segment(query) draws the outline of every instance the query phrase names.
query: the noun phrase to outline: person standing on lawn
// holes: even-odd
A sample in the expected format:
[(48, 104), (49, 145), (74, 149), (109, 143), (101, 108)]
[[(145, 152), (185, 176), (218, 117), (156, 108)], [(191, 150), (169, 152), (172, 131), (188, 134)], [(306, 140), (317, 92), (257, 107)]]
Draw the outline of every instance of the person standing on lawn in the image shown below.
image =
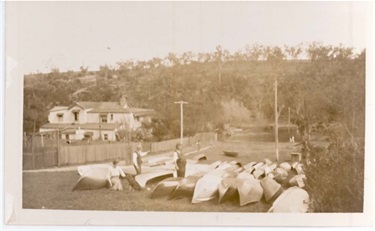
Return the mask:
[(177, 173), (177, 177), (185, 177), (186, 163), (187, 163), (185, 155), (182, 154), (182, 145), (183, 144), (179, 143), (176, 145), (176, 149), (174, 153), (173, 154), (173, 159), (175, 163), (175, 168)]
[(109, 169), (110, 171), (110, 185), (112, 190), (117, 190), (122, 191), (123, 189), (122, 184), (120, 180), (120, 176), (123, 177), (125, 177), (125, 174), (121, 168), (121, 167), (118, 166), (119, 161), (114, 159), (113, 164)]
[(134, 153), (132, 159), (133, 165), (136, 171), (136, 175), (137, 175), (141, 174), (142, 170), (142, 157), (148, 154), (148, 152), (142, 152), (142, 144), (138, 144)]

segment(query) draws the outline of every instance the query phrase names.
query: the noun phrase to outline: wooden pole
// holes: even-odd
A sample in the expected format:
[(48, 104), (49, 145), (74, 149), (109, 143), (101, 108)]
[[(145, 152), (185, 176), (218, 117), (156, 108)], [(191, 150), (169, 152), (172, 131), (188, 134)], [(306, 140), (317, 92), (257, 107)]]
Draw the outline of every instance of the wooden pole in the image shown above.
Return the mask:
[(183, 142), (183, 105), (184, 104), (180, 103), (180, 118), (181, 122), (180, 127), (181, 127), (180, 131), (181, 129), (180, 133), (181, 141), (181, 145)]
[(101, 116), (99, 113), (99, 140), (102, 140), (101, 125)]
[(288, 134), (290, 137), (290, 107), (288, 107)]
[(44, 146), (43, 134), (41, 132), (41, 144), (43, 148)]
[(31, 138), (32, 144), (31, 142), (32, 147), (31, 145), (32, 153), (32, 169), (35, 169), (35, 158), (34, 143), (35, 133), (32, 134), (32, 140)]
[(180, 104), (180, 143), (183, 144), (183, 104), (187, 104), (189, 102), (185, 102), (181, 100), (182, 101), (175, 102), (175, 104)]
[(275, 147), (276, 159), (277, 163), (279, 161), (279, 157), (278, 142), (278, 115), (277, 94), (277, 81), (276, 79), (274, 84), (275, 98), (275, 123), (274, 127), (275, 131)]
[(61, 162), (60, 149), (60, 133), (58, 129), (57, 132), (57, 166), (60, 166)]

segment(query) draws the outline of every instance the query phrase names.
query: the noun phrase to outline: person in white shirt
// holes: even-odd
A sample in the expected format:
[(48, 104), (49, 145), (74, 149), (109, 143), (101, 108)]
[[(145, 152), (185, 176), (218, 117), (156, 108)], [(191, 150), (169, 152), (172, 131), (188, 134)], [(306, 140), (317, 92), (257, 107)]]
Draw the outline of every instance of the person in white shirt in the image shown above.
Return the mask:
[(141, 157), (142, 157), (148, 154), (148, 152), (142, 152), (142, 145), (140, 144), (139, 143), (136, 147), (136, 149), (132, 156), (132, 160), (134, 168), (135, 168), (136, 172), (137, 175), (141, 174), (142, 170), (142, 161)]
[(182, 154), (182, 147), (181, 143), (179, 143), (176, 145), (176, 149), (174, 153), (173, 154), (173, 159), (175, 163), (175, 167), (177, 175), (177, 177), (185, 177), (186, 163), (187, 163), (185, 155)]
[(121, 168), (121, 167), (118, 166), (119, 161), (114, 159), (113, 164), (109, 169), (110, 173), (110, 183), (111, 189), (116, 190), (122, 191), (123, 189), (122, 184), (120, 180), (120, 176), (123, 177), (125, 177), (125, 174)]

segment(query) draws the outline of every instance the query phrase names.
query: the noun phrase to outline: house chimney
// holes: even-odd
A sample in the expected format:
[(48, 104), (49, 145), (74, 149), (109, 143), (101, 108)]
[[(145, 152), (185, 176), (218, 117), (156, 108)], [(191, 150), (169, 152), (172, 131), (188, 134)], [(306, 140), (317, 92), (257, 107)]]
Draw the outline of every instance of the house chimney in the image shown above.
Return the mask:
[(128, 108), (129, 107), (127, 101), (127, 97), (124, 95), (123, 94), (120, 100), (120, 103), (121, 107), (126, 108)]

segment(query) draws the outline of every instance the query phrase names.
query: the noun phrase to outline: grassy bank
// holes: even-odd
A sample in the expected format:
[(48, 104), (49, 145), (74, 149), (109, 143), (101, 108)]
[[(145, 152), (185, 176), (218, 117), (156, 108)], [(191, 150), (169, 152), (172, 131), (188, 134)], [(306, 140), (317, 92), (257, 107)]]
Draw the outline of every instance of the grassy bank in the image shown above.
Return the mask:
[[(79, 177), (77, 170), (68, 172), (47, 172), (23, 173), (23, 208), (40, 209), (89, 210), (110, 210), (133, 211), (170, 211), (203, 212), (267, 212), (271, 205), (262, 200), (261, 202), (240, 207), (237, 202), (226, 201), (222, 204), (218, 204), (216, 200), (195, 204), (191, 204), (191, 198), (186, 198), (174, 200), (162, 199), (150, 199), (152, 190), (148, 191), (128, 191), (128, 184), (126, 180), (122, 180), (124, 191), (114, 191), (106, 189), (79, 191), (71, 191)], [(220, 142), (211, 149), (204, 151), (208, 159), (201, 163), (209, 163), (217, 160), (228, 161), (235, 159), (222, 154), (222, 150), (230, 150), (239, 151), (240, 153), (236, 160), (244, 164), (253, 161), (263, 161), (266, 157), (274, 161), (274, 144), (270, 142), (231, 142)], [(288, 160), (290, 151), (295, 147), (288, 143), (280, 143), (280, 160)]]

